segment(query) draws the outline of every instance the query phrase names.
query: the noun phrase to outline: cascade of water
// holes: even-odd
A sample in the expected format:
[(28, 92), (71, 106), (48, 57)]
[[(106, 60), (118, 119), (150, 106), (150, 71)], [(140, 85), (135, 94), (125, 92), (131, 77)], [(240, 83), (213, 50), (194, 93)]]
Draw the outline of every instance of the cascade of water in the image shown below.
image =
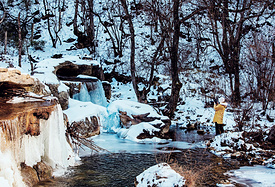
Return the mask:
[(106, 107), (107, 105), (107, 101), (105, 95), (104, 88), (103, 90), (102, 82), (99, 80), (95, 81), (97, 82), (82, 82), (80, 92), (76, 94), (73, 95), (73, 99), (86, 102), (89, 101), (95, 104), (97, 104)]
[(99, 79), (98, 81), (94, 83), (88, 82), (90, 83), (85, 83), (90, 85), (94, 88), (89, 91), (90, 99), (90, 101), (94, 103), (95, 104), (96, 104), (106, 107), (107, 105), (107, 101), (105, 95), (104, 89), (103, 88), (102, 83)]
[(87, 87), (85, 83), (82, 83), (81, 86), (80, 92), (76, 94), (73, 95), (73, 99), (75, 99), (81, 101), (87, 102), (90, 101), (90, 97)]

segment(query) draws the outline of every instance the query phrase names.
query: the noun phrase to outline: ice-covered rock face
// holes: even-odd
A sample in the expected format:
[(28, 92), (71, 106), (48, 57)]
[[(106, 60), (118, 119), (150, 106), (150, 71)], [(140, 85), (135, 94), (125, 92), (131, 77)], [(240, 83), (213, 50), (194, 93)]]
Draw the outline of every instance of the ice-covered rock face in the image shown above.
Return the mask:
[[(38, 99), (15, 98), (8, 102), (1, 100), (0, 117), (0, 177), (0, 182), (5, 181), (9, 184), (6, 186), (23, 186), (23, 180), (19, 169), (23, 162), (27, 167), (26, 168), (32, 167), (42, 160), (54, 169), (67, 167), (75, 162), (73, 150), (68, 143), (65, 135), (66, 131), (63, 116), (63, 112), (60, 106), (54, 98)], [(5, 158), (9, 158), (6, 164), (1, 164)], [(28, 169), (28, 171), (33, 171), (32, 169)]]
[(31, 90), (31, 87), (35, 84), (35, 80), (27, 74), (21, 74), (21, 72), (19, 70), (11, 68), (0, 68), (0, 97), (8, 97), (12, 95), (22, 93), (20, 92), (25, 92), (25, 90)]

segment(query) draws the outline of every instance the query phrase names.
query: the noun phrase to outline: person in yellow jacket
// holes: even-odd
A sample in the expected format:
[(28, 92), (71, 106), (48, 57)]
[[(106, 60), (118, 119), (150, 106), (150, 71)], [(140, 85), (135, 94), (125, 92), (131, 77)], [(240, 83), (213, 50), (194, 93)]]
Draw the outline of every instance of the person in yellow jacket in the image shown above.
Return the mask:
[(216, 135), (218, 135), (224, 132), (223, 125), (224, 127), (223, 120), (224, 113), (226, 106), (227, 108), (227, 102), (226, 104), (225, 99), (226, 98), (222, 97), (220, 98), (219, 99), (219, 103), (214, 102), (214, 107), (215, 113), (213, 121), (215, 123)]

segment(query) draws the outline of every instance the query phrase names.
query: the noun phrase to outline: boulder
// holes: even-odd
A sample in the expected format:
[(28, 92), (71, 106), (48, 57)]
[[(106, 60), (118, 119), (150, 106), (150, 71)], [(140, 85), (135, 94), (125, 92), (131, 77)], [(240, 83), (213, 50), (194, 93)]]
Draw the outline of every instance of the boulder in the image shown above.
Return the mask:
[(59, 102), (59, 103), (61, 106), (62, 110), (64, 110), (68, 109), (69, 101), (69, 93), (66, 91), (60, 91), (60, 93), (58, 87), (59, 89), (60, 84), (47, 84), (47, 86), (48, 86), (50, 90), (53, 95), (54, 96), (58, 98)]
[(64, 62), (55, 67), (55, 69), (53, 73), (57, 75), (57, 77), (61, 80), (63, 80), (64, 77), (75, 77), (81, 74), (81, 75), (85, 75), (97, 77), (100, 80), (104, 80), (104, 76), (102, 68), (98, 65), (92, 63), (94, 62), (91, 60), (91, 64), (90, 65), (82, 64), (84, 65), (79, 65), (72, 63), (74, 62), (66, 61)]
[(186, 186), (185, 182), (186, 182), (185, 178), (178, 173), (174, 170), (166, 163), (160, 163), (156, 165), (149, 168), (135, 178), (135, 186), (137, 187), (150, 186), (175, 186), (182, 187)]
[(269, 134), (268, 135), (268, 141), (273, 142), (271, 143), (275, 144), (275, 125), (273, 125), (270, 130)]
[(93, 116), (89, 116), (91, 117), (86, 117), (85, 119), (78, 121), (76, 121), (72, 122), (70, 126), (76, 131), (80, 138), (88, 138), (92, 136), (98, 135), (100, 132), (100, 126), (97, 117)]
[(138, 123), (138, 121), (134, 119), (127, 115), (127, 112), (123, 111), (119, 111), (120, 114), (119, 114), (121, 125), (126, 128), (128, 128), (132, 125), (135, 125), (141, 122), (140, 120)]
[(34, 80), (34, 85), (32, 87), (31, 86), (29, 90), (25, 90), (28, 91), (29, 91), (39, 95), (50, 96), (51, 94), (50, 90), (46, 88), (49, 88), (44, 84), (42, 83), (37, 79)]
[(137, 139), (141, 139), (157, 137), (160, 138), (170, 138), (166, 136), (168, 136), (169, 128), (170, 130), (171, 121), (167, 119), (162, 119), (161, 121), (160, 117), (147, 117), (151, 114), (149, 113), (142, 114), (136, 115), (130, 115), (133, 117), (131, 117), (124, 111), (119, 111), (120, 115), (120, 121), (122, 126), (126, 128), (130, 128), (132, 125), (136, 125), (141, 123), (143, 122), (147, 122), (158, 130), (156, 131), (150, 132), (145, 129), (144, 129), (142, 133), (140, 133), (137, 137)]
[(109, 100), (111, 97), (111, 84), (109, 82), (105, 81), (102, 82), (102, 83), (106, 98)]
[(7, 83), (8, 85), (12, 85), (20, 87), (26, 87), (34, 85), (34, 79), (28, 74), (22, 74), (19, 70), (11, 68), (0, 68), (0, 83)]
[(204, 133), (206, 132), (202, 129), (198, 129), (197, 132), (197, 134), (202, 135), (206, 134)]
[(39, 180), (42, 181), (47, 180), (51, 178), (52, 178), (53, 174), (53, 169), (48, 165), (42, 161), (40, 162), (39, 162), (35, 165), (33, 167), (37, 173), (38, 177)]
[(21, 174), (23, 178), (24, 183), (28, 186), (33, 186), (39, 182), (38, 176), (36, 170), (33, 168), (23, 163), (21, 163)]

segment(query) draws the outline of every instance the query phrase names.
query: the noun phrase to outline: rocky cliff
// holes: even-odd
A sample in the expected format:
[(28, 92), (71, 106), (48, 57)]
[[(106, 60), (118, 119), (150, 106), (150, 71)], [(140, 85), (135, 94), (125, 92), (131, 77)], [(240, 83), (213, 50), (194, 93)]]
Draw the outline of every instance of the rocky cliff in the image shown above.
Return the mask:
[(38, 95), (27, 91), (34, 90), (37, 85), (36, 81), (28, 75), (23, 74), (19, 71), (14, 69), (1, 69), (0, 71), (0, 122), (0, 173), (0, 183), (9, 186), (31, 186), (42, 180), (52, 177), (54, 171), (67, 168), (69, 165), (73, 165), (75, 161), (75, 155), (66, 138), (66, 128), (63, 117), (63, 112), (57, 99), (53, 97)]

